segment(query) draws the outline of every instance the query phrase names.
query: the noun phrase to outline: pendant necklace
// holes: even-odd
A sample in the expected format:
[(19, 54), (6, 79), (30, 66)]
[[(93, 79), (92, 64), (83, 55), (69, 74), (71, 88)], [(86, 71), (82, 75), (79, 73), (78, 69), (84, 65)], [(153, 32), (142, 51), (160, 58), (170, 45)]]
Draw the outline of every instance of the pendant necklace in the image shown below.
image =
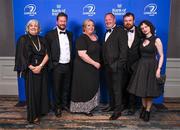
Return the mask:
[(40, 41), (38, 35), (37, 37), (39, 49), (38, 48), (34, 42), (29, 34), (28, 35), (35, 48), (38, 52), (41, 50), (41, 46)]

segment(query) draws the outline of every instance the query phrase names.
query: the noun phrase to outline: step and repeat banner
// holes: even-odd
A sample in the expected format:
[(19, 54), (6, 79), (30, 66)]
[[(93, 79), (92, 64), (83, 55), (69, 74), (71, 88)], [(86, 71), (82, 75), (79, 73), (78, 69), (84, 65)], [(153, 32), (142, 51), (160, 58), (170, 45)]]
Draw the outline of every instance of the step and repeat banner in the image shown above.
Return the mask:
[[(151, 21), (155, 25), (156, 29), (156, 34), (161, 38), (163, 45), (164, 49), (165, 59), (163, 66), (163, 73), (165, 73), (166, 59), (167, 46), (168, 40), (169, 25), (170, 7), (170, 0), (13, 0), (14, 17), (15, 35), (15, 40), (17, 40), (21, 35), (25, 33), (25, 26), (27, 22), (31, 19), (37, 19), (40, 23), (41, 27), (41, 31), (40, 35), (45, 35), (47, 31), (53, 29), (56, 25), (56, 16), (59, 12), (63, 12), (67, 13), (69, 17), (68, 20), (68, 30), (72, 31), (74, 35), (75, 40), (82, 32), (82, 27), (81, 29), (82, 24), (85, 19), (89, 18), (95, 21), (96, 31), (101, 41), (103, 38), (103, 34), (105, 33), (104, 16), (107, 12), (112, 12), (116, 17), (117, 21), (117, 25), (122, 25), (122, 21), (123, 15), (127, 12), (131, 12), (135, 14), (135, 25), (138, 25), (141, 21), (146, 19)], [(153, 101), (156, 103), (163, 103), (163, 95)], [(106, 95), (102, 91), (101, 95), (103, 100), (106, 100)]]

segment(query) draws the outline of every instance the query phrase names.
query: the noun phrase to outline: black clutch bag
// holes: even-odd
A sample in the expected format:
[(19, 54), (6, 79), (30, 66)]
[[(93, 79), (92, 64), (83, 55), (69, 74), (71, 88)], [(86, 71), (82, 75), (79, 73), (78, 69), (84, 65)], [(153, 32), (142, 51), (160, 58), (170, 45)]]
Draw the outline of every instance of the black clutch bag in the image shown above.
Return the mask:
[(157, 81), (158, 85), (164, 85), (166, 80), (166, 75), (161, 75), (158, 79), (157, 77)]

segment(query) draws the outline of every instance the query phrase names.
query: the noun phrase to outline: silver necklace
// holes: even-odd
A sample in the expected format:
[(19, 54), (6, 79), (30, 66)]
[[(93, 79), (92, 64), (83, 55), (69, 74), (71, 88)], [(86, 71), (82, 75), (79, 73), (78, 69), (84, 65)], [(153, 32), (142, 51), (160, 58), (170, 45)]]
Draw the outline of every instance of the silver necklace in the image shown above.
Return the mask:
[(40, 41), (38, 35), (37, 37), (39, 49), (38, 48), (32, 39), (30, 35), (27, 36), (29, 36), (31, 41), (33, 44), (35, 48), (38, 52), (41, 50), (41, 46)]

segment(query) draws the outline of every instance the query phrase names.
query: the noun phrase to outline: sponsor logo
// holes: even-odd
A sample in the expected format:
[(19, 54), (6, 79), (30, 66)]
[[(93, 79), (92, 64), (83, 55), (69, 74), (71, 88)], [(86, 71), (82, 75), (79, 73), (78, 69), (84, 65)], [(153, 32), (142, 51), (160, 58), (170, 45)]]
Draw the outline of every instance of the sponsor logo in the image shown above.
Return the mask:
[(57, 13), (64, 12), (65, 14), (66, 9), (63, 9), (61, 5), (59, 3), (58, 5), (57, 3), (56, 8), (52, 8), (51, 13), (52, 11), (52, 16), (57, 16), (59, 14)]
[(125, 15), (126, 11), (126, 8), (124, 8), (123, 9), (122, 4), (117, 4), (117, 7), (116, 8), (112, 8), (112, 13), (115, 15)]
[(157, 8), (157, 5), (153, 3), (151, 3), (147, 5), (144, 7), (144, 15), (146, 15), (153, 16), (157, 14), (157, 10), (156, 12)]
[(36, 5), (34, 4), (29, 4), (25, 6), (24, 9), (24, 15), (35, 16), (37, 14), (36, 11)]
[(95, 9), (95, 5), (93, 4), (88, 4), (84, 6), (83, 9), (83, 15), (92, 16), (96, 14)]

